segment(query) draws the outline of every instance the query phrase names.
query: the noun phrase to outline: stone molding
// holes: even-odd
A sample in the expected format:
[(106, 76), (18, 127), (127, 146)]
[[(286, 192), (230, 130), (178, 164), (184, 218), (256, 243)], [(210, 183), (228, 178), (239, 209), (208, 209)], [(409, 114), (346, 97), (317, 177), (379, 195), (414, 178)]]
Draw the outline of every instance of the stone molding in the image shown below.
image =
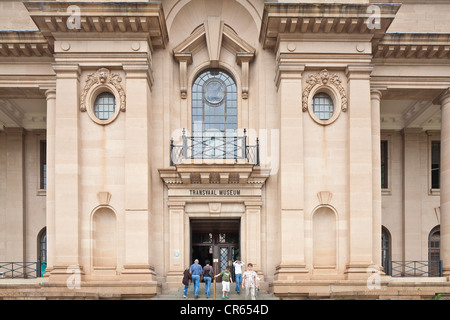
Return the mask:
[(334, 73), (330, 73), (327, 69), (324, 69), (318, 73), (309, 75), (307, 81), (307, 85), (303, 92), (302, 99), (302, 111), (305, 112), (308, 110), (310, 94), (314, 87), (319, 86), (323, 86), (330, 85), (336, 88), (339, 93), (340, 97), (341, 110), (346, 113), (347, 109), (347, 96), (345, 90), (341, 84), (342, 81), (338, 75)]

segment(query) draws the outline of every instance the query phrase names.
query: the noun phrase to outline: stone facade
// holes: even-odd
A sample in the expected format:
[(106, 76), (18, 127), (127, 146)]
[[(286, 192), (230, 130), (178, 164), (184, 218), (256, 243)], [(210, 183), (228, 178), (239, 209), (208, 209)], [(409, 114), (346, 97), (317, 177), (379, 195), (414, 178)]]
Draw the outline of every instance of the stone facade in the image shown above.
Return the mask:
[[(75, 278), (77, 296), (149, 297), (180, 288), (183, 270), (202, 254), (219, 269), (239, 257), (245, 262), (252, 262), (261, 279), (262, 289), (287, 298), (425, 298), (450, 291), (450, 194), (450, 133), (446, 124), (450, 105), (450, 5), (445, 1), (375, 1), (288, 1), (265, 3), (259, 0), (113, 1), (11, 1), (0, 2), (0, 262), (30, 262), (45, 259), (46, 267), (40, 287), (30, 283), (29, 291), (45, 296), (68, 296)], [(232, 111), (224, 118), (209, 120), (215, 127), (233, 125), (234, 141), (221, 134), (196, 141), (196, 117), (205, 105), (216, 107), (224, 100)], [(199, 75), (208, 70), (233, 82), (235, 90), (199, 98), (194, 91)], [(442, 275), (413, 278), (408, 270), (402, 269), (406, 277), (396, 277), (398, 261), (419, 261), (427, 263), (442, 260)], [(319, 93), (333, 101), (331, 116), (322, 118), (313, 107)], [(101, 93), (108, 93), (116, 106), (107, 116), (99, 115), (96, 104)], [(12, 285), (3, 291), (13, 297), (17, 288)], [(211, 234), (209, 240), (196, 240), (203, 234)], [(224, 156), (210, 156), (220, 150)]]

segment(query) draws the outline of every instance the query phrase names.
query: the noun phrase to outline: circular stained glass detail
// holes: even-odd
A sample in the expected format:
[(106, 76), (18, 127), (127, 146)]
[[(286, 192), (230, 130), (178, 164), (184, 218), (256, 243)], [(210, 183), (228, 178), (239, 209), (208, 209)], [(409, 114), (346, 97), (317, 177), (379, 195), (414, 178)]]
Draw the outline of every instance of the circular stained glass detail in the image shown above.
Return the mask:
[(215, 80), (211, 80), (205, 85), (204, 90), (205, 99), (211, 104), (215, 105), (221, 103), (225, 96), (225, 87), (222, 82)]

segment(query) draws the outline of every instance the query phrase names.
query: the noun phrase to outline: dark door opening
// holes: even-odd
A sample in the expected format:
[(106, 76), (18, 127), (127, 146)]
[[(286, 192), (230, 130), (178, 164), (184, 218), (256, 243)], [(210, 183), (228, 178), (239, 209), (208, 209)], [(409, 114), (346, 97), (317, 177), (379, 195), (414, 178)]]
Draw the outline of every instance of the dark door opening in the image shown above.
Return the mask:
[(192, 219), (190, 224), (191, 228), (191, 253), (190, 258), (191, 264), (197, 258), (202, 266), (205, 266), (207, 259), (216, 272), (219, 273), (224, 270), (228, 266), (230, 266), (234, 277), (232, 263), (238, 258), (240, 258), (240, 219)]

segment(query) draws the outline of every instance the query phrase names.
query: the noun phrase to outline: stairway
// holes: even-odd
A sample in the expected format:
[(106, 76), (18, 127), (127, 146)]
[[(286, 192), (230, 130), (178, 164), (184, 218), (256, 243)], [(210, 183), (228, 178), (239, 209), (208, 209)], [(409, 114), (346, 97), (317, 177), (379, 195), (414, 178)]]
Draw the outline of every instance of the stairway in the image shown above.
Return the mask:
[[(157, 295), (156, 297), (152, 298), (152, 300), (214, 300), (214, 283), (211, 283), (210, 298), (206, 299), (205, 287), (205, 283), (201, 282), (199, 289), (199, 294), (198, 299), (195, 299), (194, 293), (194, 289), (193, 283), (190, 283), (186, 299), (183, 297), (184, 287), (174, 291), (164, 294)], [(222, 299), (222, 286), (220, 282), (216, 282), (216, 300), (220, 300), (224, 301), (229, 300), (245, 300), (245, 290), (241, 289), (241, 293), (237, 294), (235, 290), (235, 285), (233, 282), (231, 285), (230, 291), (228, 299)], [(257, 300), (280, 300), (272, 294), (259, 291), (257, 294)]]

